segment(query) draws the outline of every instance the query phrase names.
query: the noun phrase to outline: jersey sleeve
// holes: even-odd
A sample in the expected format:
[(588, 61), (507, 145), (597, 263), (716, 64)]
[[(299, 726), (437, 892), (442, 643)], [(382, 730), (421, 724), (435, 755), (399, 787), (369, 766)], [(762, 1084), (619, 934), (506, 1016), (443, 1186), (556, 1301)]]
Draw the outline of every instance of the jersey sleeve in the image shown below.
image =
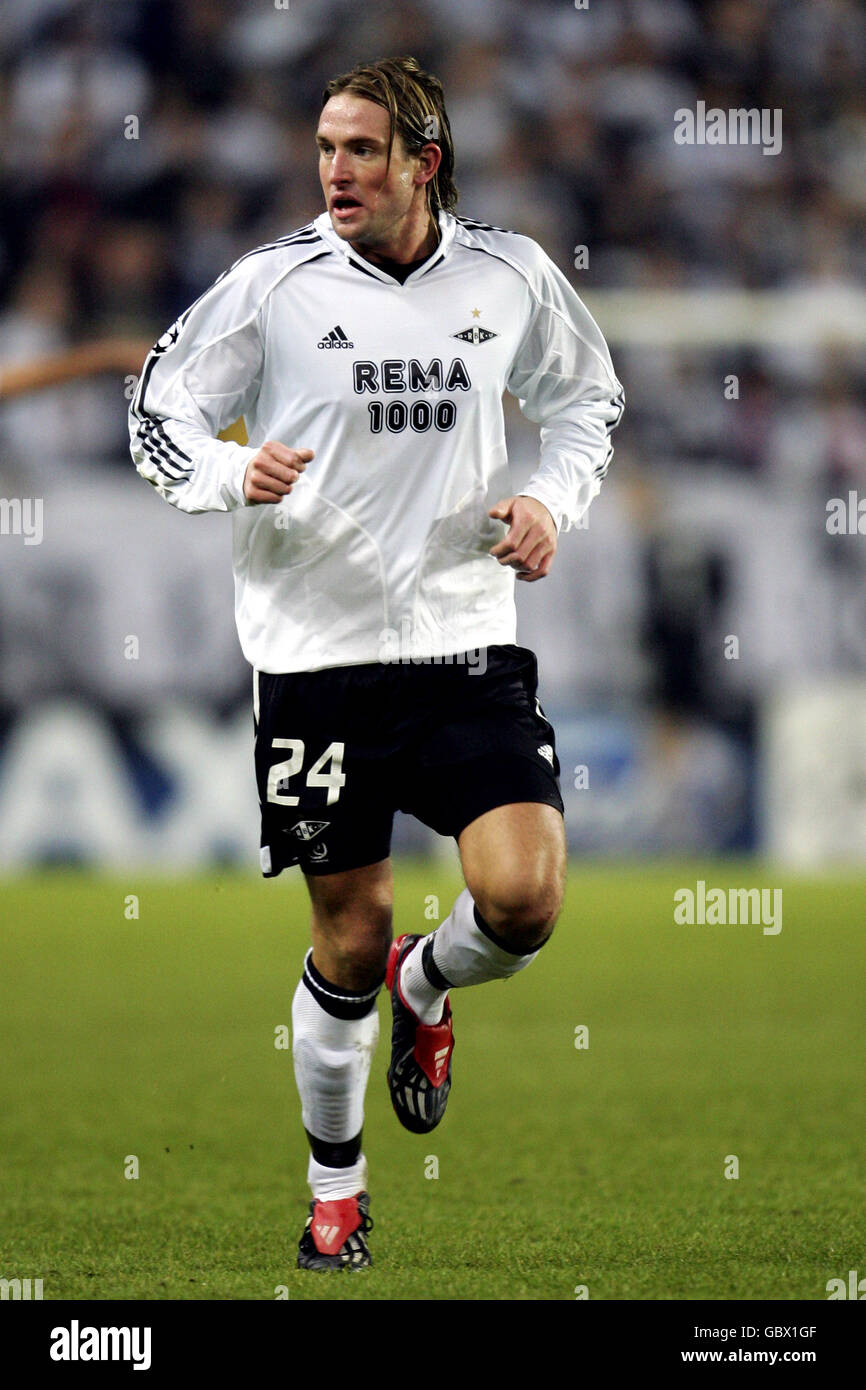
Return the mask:
[(238, 265), (221, 277), (158, 341), (146, 359), (129, 414), (131, 453), (138, 472), (167, 500), (184, 512), (229, 511), (247, 504), (242, 490), (246, 466), (258, 449), (216, 439), (216, 434), (250, 409), (259, 391), (263, 359), (263, 340), (259, 305), (243, 266)]
[(528, 419), (540, 425), (540, 464), (521, 493), (545, 504), (559, 529), (569, 529), (579, 521), (600, 489), (612, 455), (611, 432), (619, 422), (624, 406), (623, 388), (615, 375), (608, 348), (599, 328), (567, 280), (542, 250), (537, 248), (539, 260), (529, 287), (535, 303), (531, 318), (512, 365), (507, 387)]

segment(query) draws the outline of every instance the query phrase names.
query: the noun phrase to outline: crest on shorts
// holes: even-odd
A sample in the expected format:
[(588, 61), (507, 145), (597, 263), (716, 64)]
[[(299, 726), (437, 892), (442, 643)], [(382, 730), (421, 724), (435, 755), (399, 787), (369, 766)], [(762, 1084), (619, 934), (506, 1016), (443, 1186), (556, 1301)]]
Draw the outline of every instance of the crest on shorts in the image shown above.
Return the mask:
[(553, 765), (553, 748), (548, 744), (544, 744), (539, 746), (537, 750), (539, 754), (549, 762), (552, 767)]
[(325, 828), (330, 824), (330, 822), (309, 820), (300, 820), (289, 832), (297, 838), (305, 842), (313, 839)]

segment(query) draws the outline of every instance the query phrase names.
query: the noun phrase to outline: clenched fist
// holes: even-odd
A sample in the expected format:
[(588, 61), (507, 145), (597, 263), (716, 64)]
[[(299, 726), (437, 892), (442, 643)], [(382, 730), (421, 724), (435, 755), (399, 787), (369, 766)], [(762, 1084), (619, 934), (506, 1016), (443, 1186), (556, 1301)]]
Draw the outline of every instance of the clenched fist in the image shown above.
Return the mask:
[(243, 489), (245, 498), (251, 503), (277, 503), (291, 492), (293, 486), (314, 456), (312, 450), (290, 448), (277, 441), (267, 441), (250, 461), (246, 470)]
[(509, 524), (509, 530), (504, 538), (488, 552), (502, 565), (517, 570), (517, 580), (533, 582), (544, 577), (549, 573), (557, 547), (557, 528), (549, 511), (543, 504), (532, 498), (521, 496), (515, 496), (500, 500), (487, 514)]

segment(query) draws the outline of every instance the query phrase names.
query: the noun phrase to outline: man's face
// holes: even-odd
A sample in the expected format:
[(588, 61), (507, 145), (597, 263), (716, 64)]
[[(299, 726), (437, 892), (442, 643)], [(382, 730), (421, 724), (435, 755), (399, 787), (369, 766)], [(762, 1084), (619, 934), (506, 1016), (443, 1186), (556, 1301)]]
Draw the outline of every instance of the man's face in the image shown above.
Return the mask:
[(400, 135), (396, 134), (388, 164), (389, 115), (384, 108), (362, 97), (346, 92), (331, 97), (322, 110), (317, 133), (320, 179), (333, 228), (340, 237), (360, 246), (390, 245), (397, 241), (416, 197), (424, 198), (423, 187), (414, 181), (420, 160), (407, 156)]

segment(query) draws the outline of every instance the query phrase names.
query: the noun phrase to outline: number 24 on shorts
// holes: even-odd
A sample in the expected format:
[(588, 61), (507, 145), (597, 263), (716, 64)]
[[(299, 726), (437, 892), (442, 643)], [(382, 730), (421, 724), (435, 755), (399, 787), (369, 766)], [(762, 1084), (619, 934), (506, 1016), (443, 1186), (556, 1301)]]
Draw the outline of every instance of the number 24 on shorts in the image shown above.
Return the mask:
[[(303, 740), (274, 738), (272, 742), (273, 749), (291, 749), (290, 758), (271, 765), (268, 773), (267, 790), (267, 802), (284, 806), (298, 806), (301, 797), (289, 793), (288, 786), (291, 778), (302, 771), (305, 752)], [(323, 753), (307, 771), (306, 786), (310, 788), (327, 788), (327, 806), (336, 803), (347, 780), (342, 768), (345, 746), (344, 742), (331, 742)], [(323, 771), (330, 761), (330, 771)]]

